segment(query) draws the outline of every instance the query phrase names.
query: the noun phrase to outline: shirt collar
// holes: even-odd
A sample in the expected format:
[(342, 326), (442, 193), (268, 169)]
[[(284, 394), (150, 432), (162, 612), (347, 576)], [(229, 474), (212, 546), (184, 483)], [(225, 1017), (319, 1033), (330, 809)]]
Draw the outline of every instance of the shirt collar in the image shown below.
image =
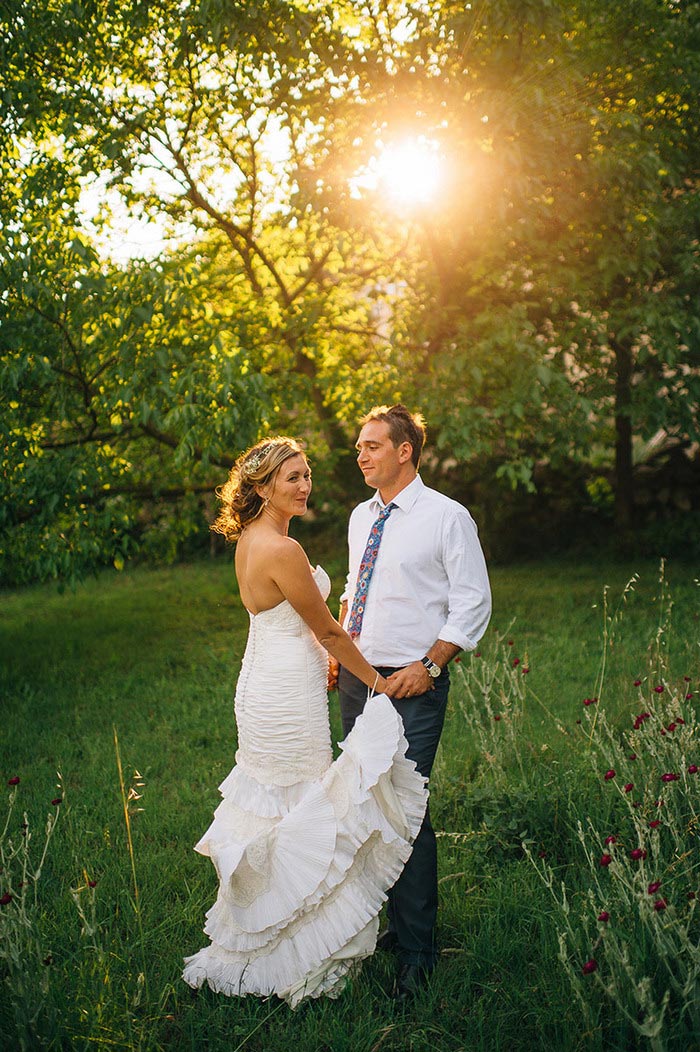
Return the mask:
[[(397, 494), (390, 503), (392, 503), (405, 512), (409, 512), (414, 506), (425, 486), (419, 474), (416, 478)], [(378, 513), (386, 506), (382, 500), (379, 491), (375, 491), (374, 495), (370, 500), (370, 508), (373, 512)]]

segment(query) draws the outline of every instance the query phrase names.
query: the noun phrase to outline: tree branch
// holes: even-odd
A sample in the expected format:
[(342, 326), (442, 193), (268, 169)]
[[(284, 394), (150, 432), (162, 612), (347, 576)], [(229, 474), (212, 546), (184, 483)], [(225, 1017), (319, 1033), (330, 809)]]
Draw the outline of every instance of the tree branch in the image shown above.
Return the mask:
[(66, 441), (46, 442), (39, 443), (42, 450), (57, 450), (75, 447), (85, 445), (92, 442), (99, 442), (108, 441), (129, 435), (129, 429), (125, 429), (118, 432), (114, 431), (110, 432), (92, 432)]
[[(142, 432), (162, 444), (172, 449), (177, 449), (180, 444), (180, 440), (174, 436), (161, 431), (151, 424), (140, 424), (139, 427)], [(216, 466), (224, 468), (231, 468), (235, 463), (236, 458), (223, 454), (217, 458), (206, 456), (210, 463)], [(205, 459), (204, 451), (198, 447), (194, 447), (193, 452), (194, 456), (197, 460), (201, 460)]]
[[(204, 196), (196, 184), (180, 151), (169, 141), (168, 146), (178, 169), (185, 178), (188, 188), (185, 195), (191, 204), (205, 212), (227, 235), (241, 257), (256, 294), (261, 297), (264, 291), (252, 267), (251, 254), (257, 256), (279, 289), (286, 307), (291, 305), (290, 294), (276, 266), (250, 232), (243, 229), (213, 206)], [(245, 245), (249, 252), (242, 251), (241, 244)]]
[(317, 277), (321, 272), (332, 252), (332, 245), (318, 259), (312, 258), (309, 263), (305, 276), (300, 283), (290, 294), (290, 300), (293, 302), (306, 291), (309, 286)]
[[(114, 497), (126, 496), (144, 500), (171, 502), (186, 496), (214, 492), (214, 487), (210, 485), (171, 487), (159, 489), (142, 485), (125, 485), (76, 494), (71, 499), (72, 505), (94, 506)], [(37, 504), (16, 510), (13, 521), (9, 527), (25, 524), (38, 517), (44, 510), (43, 504)]]

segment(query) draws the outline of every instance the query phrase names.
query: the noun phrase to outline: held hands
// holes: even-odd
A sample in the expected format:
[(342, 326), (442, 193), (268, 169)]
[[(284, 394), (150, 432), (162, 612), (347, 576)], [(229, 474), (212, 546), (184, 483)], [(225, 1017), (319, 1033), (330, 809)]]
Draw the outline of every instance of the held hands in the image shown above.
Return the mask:
[(386, 692), (390, 697), (398, 699), (408, 698), (425, 693), (434, 688), (434, 683), (421, 661), (416, 661), (393, 673), (388, 679)]
[[(421, 661), (417, 661), (395, 672), (389, 677), (379, 676), (374, 687), (374, 693), (385, 694), (392, 698), (400, 699), (412, 697), (434, 689), (434, 683)], [(339, 662), (329, 654), (328, 667), (327, 690), (335, 690), (338, 686)]]
[[(330, 691), (338, 688), (339, 662), (331, 655), (329, 655), (328, 666), (327, 689)], [(382, 676), (378, 676), (374, 689), (374, 693), (388, 693), (389, 682), (387, 678)]]
[(389, 680), (383, 676), (379, 676), (374, 691), (377, 694), (383, 694), (390, 695), (389, 684)]

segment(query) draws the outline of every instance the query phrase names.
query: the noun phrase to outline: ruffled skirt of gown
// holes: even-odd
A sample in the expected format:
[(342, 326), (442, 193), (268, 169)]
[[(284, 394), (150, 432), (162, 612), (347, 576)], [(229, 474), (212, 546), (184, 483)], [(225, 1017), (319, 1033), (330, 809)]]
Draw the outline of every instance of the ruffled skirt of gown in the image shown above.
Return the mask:
[[(319, 746), (309, 754), (310, 742), (302, 743), (307, 771), (294, 773), (294, 759), (285, 771), (283, 756), (290, 756), (310, 727), (309, 712), (301, 713), (297, 734), (287, 727), (289, 748), (280, 754), (279, 768), (267, 767), (269, 781), (260, 780), (266, 768), (254, 746), (266, 740), (260, 729), (266, 721), (257, 703), (252, 715), (243, 698), (259, 698), (259, 684), (253, 683), (262, 650), (266, 651), (265, 630), (275, 626), (276, 668), (285, 667), (284, 654), (280, 655), (279, 622), (292, 626), (296, 613), (275, 608), (274, 616), (253, 627), (236, 694), (240, 744), (236, 765), (219, 788), (223, 799), (196, 850), (212, 859), (219, 879), (218, 897), (206, 916), (205, 931), (211, 942), (185, 961), (184, 980), (195, 988), (206, 982), (215, 991), (235, 996), (276, 994), (294, 1007), (305, 997), (338, 996), (351, 966), (374, 951), (381, 907), (406, 862), (423, 819), (428, 796), (426, 781), (407, 757), (402, 720), (385, 694), (372, 697), (340, 748), (342, 753), (331, 763), (325, 680), (322, 687), (323, 717), (315, 731)], [(325, 667), (328, 658), (301, 622), (288, 654), (288, 666), (302, 647)], [(291, 708), (284, 698), (283, 716)]]

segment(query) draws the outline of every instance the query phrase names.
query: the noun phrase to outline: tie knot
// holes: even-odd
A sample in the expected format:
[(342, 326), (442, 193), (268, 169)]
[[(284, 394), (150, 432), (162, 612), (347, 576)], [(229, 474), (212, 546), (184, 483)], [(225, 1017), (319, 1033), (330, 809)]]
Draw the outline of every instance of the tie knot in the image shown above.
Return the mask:
[(380, 512), (378, 518), (382, 519), (386, 518), (397, 505), (392, 502), (385, 506)]

